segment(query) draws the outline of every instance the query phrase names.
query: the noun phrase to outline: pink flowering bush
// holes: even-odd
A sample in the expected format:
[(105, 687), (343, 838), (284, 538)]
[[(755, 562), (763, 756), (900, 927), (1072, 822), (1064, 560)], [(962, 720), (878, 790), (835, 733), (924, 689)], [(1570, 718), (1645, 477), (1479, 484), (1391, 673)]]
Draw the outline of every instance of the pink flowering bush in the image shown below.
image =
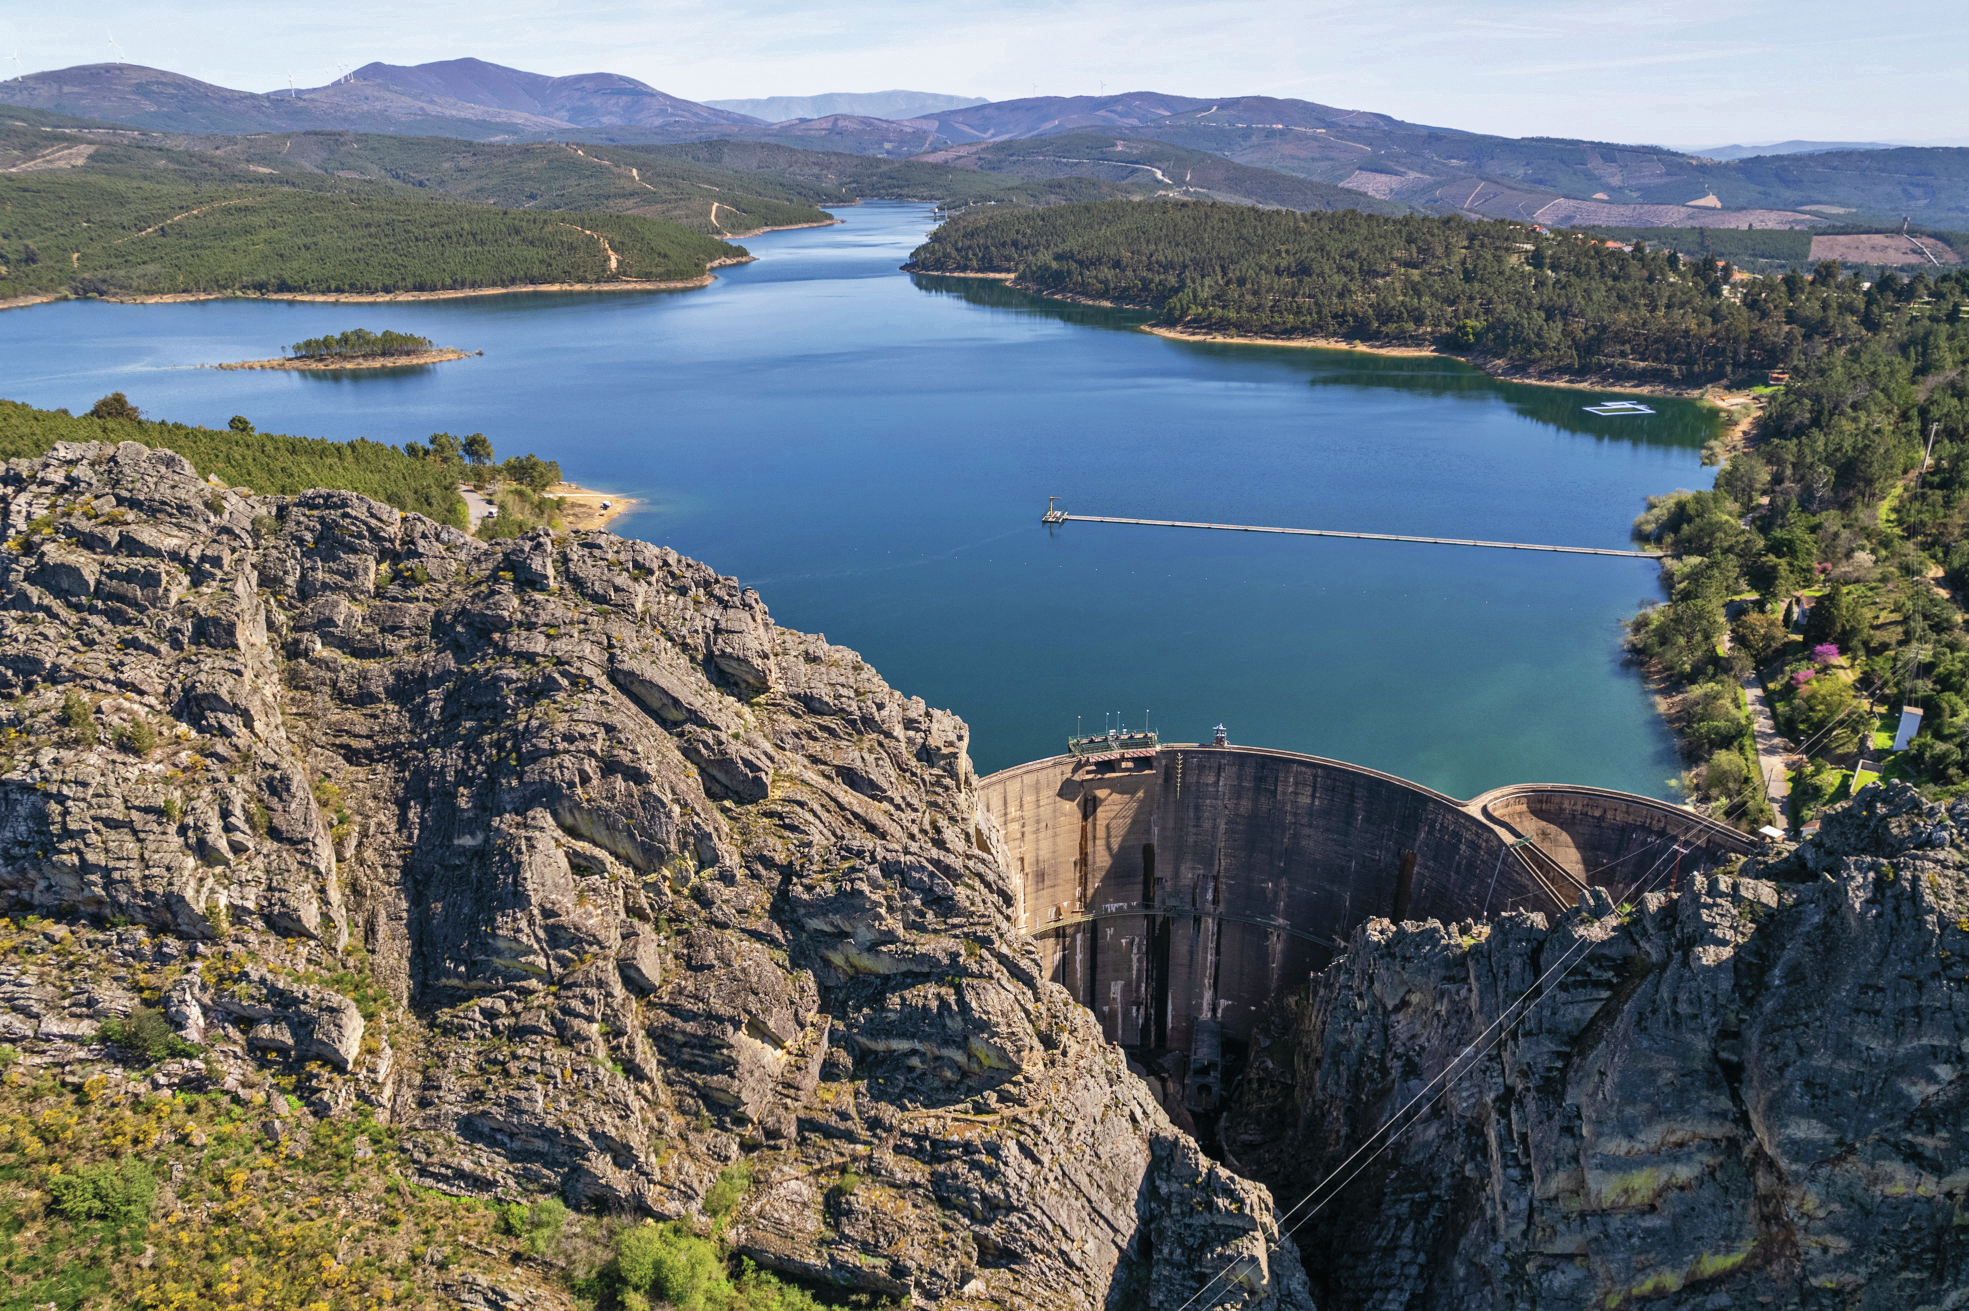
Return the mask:
[(1825, 643), (1814, 647), (1811, 654), (1814, 661), (1821, 665), (1828, 665), (1838, 660), (1841, 654), (1837, 645), (1832, 643)]
[(1791, 680), (1794, 687), (1802, 687), (1816, 677), (1818, 671), (1814, 669), (1803, 669), (1794, 673)]

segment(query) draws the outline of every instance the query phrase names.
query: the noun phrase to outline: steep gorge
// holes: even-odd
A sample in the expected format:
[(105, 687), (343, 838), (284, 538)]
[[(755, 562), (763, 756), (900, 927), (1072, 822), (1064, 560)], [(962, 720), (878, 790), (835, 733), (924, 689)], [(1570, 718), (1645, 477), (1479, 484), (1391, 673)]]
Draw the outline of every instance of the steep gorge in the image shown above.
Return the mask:
[[(1498, 833), (1334, 761), (1190, 749), (1166, 756), (1170, 810), (1111, 808), (1112, 858), (1079, 894), (1089, 925), (1062, 927), (1036, 865), (1081, 795), (1036, 766), (1000, 777), (1025, 832), (1000, 838), (958, 719), (890, 689), (851, 651), (774, 625), (754, 592), (668, 550), (595, 532), (485, 542), (344, 491), (273, 497), (205, 482), (177, 455), (133, 444), (69, 446), (0, 467), (0, 896), (0, 1242), (18, 1274), (59, 1169), (95, 1152), (151, 1161), (159, 1195), (100, 1305), (224, 1305), (307, 1241), (320, 1259), (259, 1305), (368, 1307), (421, 1298), (478, 1309), (574, 1306), (568, 1272), (470, 1225), (458, 1200), (565, 1200), (597, 1225), (683, 1217), (765, 1267), (847, 1291), (948, 1308), (1550, 1308), (1968, 1307), (1969, 803), (1935, 807), (1898, 783), (1869, 789), (1798, 850), (1736, 859), (1618, 904), (1605, 888), (1457, 924), (1360, 919), (1355, 902), (1460, 916), (1461, 863), (1337, 841), (1381, 813), (1471, 835), (1473, 878), (1498, 878)], [(1321, 959), (1257, 956), (1233, 1026), (1249, 1052), (1218, 1127), (1228, 1170), (1174, 1126), (1117, 1044), (1149, 1042), (1109, 975), (1069, 969), (1060, 934), (1141, 919), (1153, 906), (1106, 900), (1107, 874), (1156, 906), (1208, 861), (1175, 822), (1311, 801), (1283, 821), (1321, 842), (1233, 856), (1230, 870), (1359, 871), (1361, 896), (1278, 904), (1286, 928), (1335, 933)], [(148, 1064), (107, 1039), (144, 1003), (160, 1008), (197, 1055)], [(1402, 1131), (1352, 1179), (1346, 1161), (1391, 1119)], [(1148, 767), (1102, 785), (1147, 797)], [(1309, 1217), (1291, 1209), (1315, 1188), (1334, 1194)], [(266, 1250), (263, 1267), (201, 1253)]]
[(1280, 996), (1255, 1026), (1252, 1065), (1222, 1124), (1227, 1159), (1273, 1188), (1305, 1254), (1322, 1308), (1416, 1309), (1539, 1308), (1962, 1308), (1969, 1299), (1969, 900), (1969, 803), (1925, 804), (1907, 783), (1886, 783), (1827, 816), (1812, 841), (1619, 904), (1598, 888), (1560, 916), (1512, 911), (1483, 922), (1360, 925), (1333, 966)]
[[(298, 1157), (348, 1123), (387, 1125), (393, 1170), (444, 1194), (501, 1200), (557, 1194), (591, 1215), (697, 1217), (716, 1180), (744, 1162), (751, 1184), (724, 1231), (737, 1252), (781, 1272), (920, 1304), (1021, 1307), (1184, 1306), (1210, 1274), (1231, 1272), (1200, 1305), (1311, 1308), (1296, 1252), (1279, 1239), (1266, 1192), (1208, 1160), (1169, 1121), (1092, 1019), (1051, 982), (1009, 913), (1018, 898), (996, 830), (979, 809), (961, 721), (889, 689), (853, 652), (774, 625), (754, 592), (668, 550), (593, 532), (486, 543), (347, 492), (270, 497), (204, 483), (178, 455), (131, 443), (63, 446), (0, 471), (9, 540), (0, 555), (0, 889), (34, 928), (0, 962), (0, 1026), (29, 1076), (59, 1076), (91, 1102), (157, 1108), (156, 1093), (231, 1094), (260, 1109), (270, 1153)], [(470, 1259), (458, 1275), (433, 1248), (414, 1276), (466, 1305), (557, 1305), (539, 1268)], [(192, 1201), (212, 1155), (197, 1124), (147, 1139), (170, 1169), (160, 1213), (222, 1226), (237, 1208)], [(204, 1057), (136, 1070), (101, 1030), (150, 998)], [(355, 1226), (325, 1268), (352, 1269), (381, 1237)]]

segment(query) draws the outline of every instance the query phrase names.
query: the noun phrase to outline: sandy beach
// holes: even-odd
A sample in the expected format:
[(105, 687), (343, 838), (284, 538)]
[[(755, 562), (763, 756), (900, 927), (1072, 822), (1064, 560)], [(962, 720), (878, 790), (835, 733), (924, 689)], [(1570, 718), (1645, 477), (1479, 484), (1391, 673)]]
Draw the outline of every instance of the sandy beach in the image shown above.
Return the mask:
[[(549, 488), (545, 495), (563, 500), (562, 523), (569, 530), (602, 530), (628, 509), (639, 503), (635, 499), (598, 491), (562, 481)], [(494, 506), (469, 483), (460, 483), (457, 489), (467, 508), (470, 528), (475, 532)]]
[[(564, 501), (563, 520), (569, 529), (596, 530), (604, 529), (615, 519), (639, 502), (618, 494), (601, 492), (563, 481), (548, 490), (548, 494)], [(602, 508), (606, 501), (608, 509)]]

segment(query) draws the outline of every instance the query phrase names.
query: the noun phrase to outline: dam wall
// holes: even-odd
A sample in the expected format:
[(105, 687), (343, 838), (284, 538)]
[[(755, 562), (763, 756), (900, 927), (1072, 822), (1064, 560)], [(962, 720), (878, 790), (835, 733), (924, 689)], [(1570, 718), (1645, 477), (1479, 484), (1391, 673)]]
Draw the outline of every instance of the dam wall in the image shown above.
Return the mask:
[(1208, 1110), (1222, 1087), (1208, 1084), (1223, 1071), (1202, 1057), (1233, 1062), (1265, 1001), (1325, 965), (1356, 926), (1370, 918), (1468, 920), (1509, 909), (1557, 913), (1590, 886), (1606, 887), (1617, 899), (1648, 877), (1698, 872), (1756, 847), (1743, 835), (1666, 802), (1600, 789), (1537, 785), (1498, 789), (1466, 803), (1390, 774), (1313, 756), (1246, 747), (1167, 745), (1100, 757), (1059, 756), (1015, 767), (980, 780), (981, 802), (1001, 830), (1021, 889), (1020, 926), (1039, 940), (1049, 974), (1095, 1015), (1109, 1039), (1143, 1053), (1196, 1051), (1203, 1076), (1189, 1075), (1190, 1105)]

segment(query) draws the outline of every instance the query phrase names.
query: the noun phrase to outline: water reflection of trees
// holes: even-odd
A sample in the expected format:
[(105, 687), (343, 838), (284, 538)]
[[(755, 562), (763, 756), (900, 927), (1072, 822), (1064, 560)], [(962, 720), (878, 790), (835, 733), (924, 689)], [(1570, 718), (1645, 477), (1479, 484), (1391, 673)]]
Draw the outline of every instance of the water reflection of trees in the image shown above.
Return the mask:
[(1131, 330), (1154, 319), (1153, 312), (1077, 304), (1049, 299), (1016, 289), (997, 279), (911, 274), (912, 283), (920, 290), (937, 295), (953, 296), (972, 304), (1031, 317), (1048, 319), (1082, 326), (1115, 330)]
[(1585, 389), (1545, 386), (1498, 379), (1461, 360), (1440, 357), (1375, 355), (1367, 352), (1349, 352), (1343, 365), (1331, 354), (1317, 362), (1322, 371), (1309, 380), (1313, 386), (1381, 387), (1437, 397), (1485, 402), (1500, 398), (1523, 417), (1575, 434), (1638, 446), (1700, 448), (1718, 434), (1718, 420), (1698, 402), (1650, 396), (1646, 402), (1657, 412), (1644, 416), (1603, 416), (1587, 413), (1584, 407), (1605, 398), (1606, 393)]

